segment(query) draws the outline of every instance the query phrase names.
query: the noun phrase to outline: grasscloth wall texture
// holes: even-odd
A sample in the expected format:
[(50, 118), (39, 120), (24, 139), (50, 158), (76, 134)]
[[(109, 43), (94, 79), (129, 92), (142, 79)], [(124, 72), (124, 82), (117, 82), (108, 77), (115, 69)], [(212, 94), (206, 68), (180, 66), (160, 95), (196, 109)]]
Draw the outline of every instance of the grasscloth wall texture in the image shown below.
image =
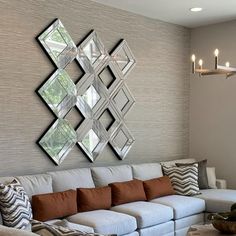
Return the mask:
[[(189, 147), (189, 131), (188, 127), (189, 99), (189, 30), (182, 27), (150, 19), (123, 11), (101, 5), (90, 1), (78, 0), (0, 0), (0, 72), (1, 77), (0, 90), (0, 175), (24, 174), (38, 173), (50, 170), (63, 169), (93, 165), (104, 165), (140, 162), (147, 162), (157, 160), (168, 160), (187, 156)], [(73, 39), (77, 44), (92, 29), (96, 30), (108, 50), (112, 49), (121, 38), (126, 39), (137, 60), (137, 64), (134, 70), (128, 76), (127, 84), (136, 99), (136, 104), (126, 117), (126, 123), (136, 140), (126, 159), (122, 162), (118, 160), (108, 146), (94, 164), (90, 164), (88, 160), (76, 146), (60, 167), (56, 167), (48, 157), (41, 151), (36, 142), (44, 130), (50, 125), (54, 118), (52, 114), (43, 103), (35, 91), (40, 85), (52, 72), (55, 68), (40, 47), (35, 37), (56, 18), (60, 18)], [(75, 80), (81, 75), (80, 68), (74, 63), (69, 68), (69, 73)], [(78, 123), (81, 118), (75, 109), (68, 118), (73, 124)]]
[[(209, 166), (216, 166), (217, 177), (226, 179), (229, 188), (236, 189), (236, 174), (235, 170), (236, 164), (236, 157), (235, 159), (236, 147), (235, 143), (236, 137), (236, 108), (235, 104), (236, 98), (236, 75), (232, 76), (230, 79), (226, 80), (224, 76), (211, 76), (200, 79), (196, 76), (192, 76), (191, 80), (190, 111), (190, 156), (199, 159), (207, 158)], [(192, 30), (191, 37), (191, 49), (199, 58), (203, 58), (205, 68), (212, 68), (214, 63), (214, 57), (213, 53), (215, 48), (219, 48), (220, 52), (219, 57), (219, 62), (222, 66), (228, 60), (234, 68), (236, 65), (236, 52), (235, 48), (236, 42), (236, 20), (228, 22), (201, 27)]]

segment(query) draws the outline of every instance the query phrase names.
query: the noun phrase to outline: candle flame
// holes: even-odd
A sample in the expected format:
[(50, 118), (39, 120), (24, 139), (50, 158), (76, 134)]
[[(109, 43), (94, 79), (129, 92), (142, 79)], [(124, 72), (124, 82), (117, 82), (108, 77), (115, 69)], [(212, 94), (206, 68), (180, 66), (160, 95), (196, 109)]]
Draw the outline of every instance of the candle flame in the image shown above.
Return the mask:
[(214, 54), (217, 58), (219, 54), (219, 50), (217, 49), (215, 49)]
[(203, 61), (204, 60), (200, 59), (198, 64), (200, 65), (198, 66), (202, 66), (203, 65)]
[(228, 62), (226, 62), (225, 65), (226, 67), (230, 67), (230, 63)]
[(196, 58), (194, 54), (191, 56), (192, 63), (193, 62), (195, 62)]

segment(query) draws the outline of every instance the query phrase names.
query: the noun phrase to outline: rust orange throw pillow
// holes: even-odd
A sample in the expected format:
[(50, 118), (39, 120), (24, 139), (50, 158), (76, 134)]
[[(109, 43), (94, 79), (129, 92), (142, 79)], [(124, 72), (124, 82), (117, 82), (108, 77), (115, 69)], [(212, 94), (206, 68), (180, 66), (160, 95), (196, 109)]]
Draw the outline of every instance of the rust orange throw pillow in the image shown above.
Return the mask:
[(68, 190), (66, 191), (53, 193), (36, 195), (32, 196), (33, 219), (41, 221), (46, 221), (58, 218), (64, 217), (78, 213), (77, 212), (77, 211), (76, 190)]
[(168, 195), (172, 195), (176, 193), (175, 192), (173, 188), (170, 180), (168, 176), (163, 176), (163, 177), (151, 179), (143, 182), (144, 188), (146, 194), (147, 200), (151, 200), (155, 198), (164, 196)]
[(112, 190), (112, 203), (114, 206), (122, 204), (131, 202), (138, 201), (146, 200), (146, 197), (142, 181), (135, 179), (134, 180), (123, 182), (118, 182), (109, 184)]
[(82, 212), (95, 210), (102, 209), (109, 209), (111, 206), (111, 188), (107, 186), (106, 187), (90, 188), (78, 188), (77, 191), (77, 200), (78, 212)]

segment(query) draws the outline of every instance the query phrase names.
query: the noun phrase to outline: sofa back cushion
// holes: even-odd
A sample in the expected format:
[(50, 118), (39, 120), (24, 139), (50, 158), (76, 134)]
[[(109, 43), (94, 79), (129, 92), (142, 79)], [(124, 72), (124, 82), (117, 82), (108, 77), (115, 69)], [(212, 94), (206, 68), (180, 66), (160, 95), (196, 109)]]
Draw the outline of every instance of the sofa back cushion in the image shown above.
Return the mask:
[(0, 177), (0, 183), (4, 184), (8, 184), (12, 182), (12, 181), (16, 178), (12, 176), (10, 177)]
[(108, 185), (111, 187), (112, 193), (112, 205), (114, 205), (114, 206), (126, 203), (137, 201), (145, 201), (146, 199), (145, 190), (144, 192), (143, 182), (140, 180), (134, 179), (134, 180), (123, 182), (112, 183)]
[(60, 218), (72, 215), (77, 213), (77, 207), (76, 190), (66, 190), (68, 191), (45, 194), (36, 195), (32, 196), (32, 200), (33, 218), (40, 221), (46, 221), (58, 218)]
[(53, 192), (52, 185), (52, 179), (50, 175), (46, 174), (39, 174), (37, 175), (18, 176), (16, 178), (19, 180), (25, 191), (31, 200), (33, 194), (34, 195), (47, 193), (51, 193)]
[(163, 176), (163, 177), (147, 180), (143, 182), (144, 188), (146, 195), (148, 201), (149, 201), (155, 198), (164, 196), (176, 194), (173, 188), (170, 180), (168, 176)]
[(101, 167), (97, 167), (91, 168), (93, 178), (94, 182), (97, 187), (106, 186), (111, 183), (115, 182), (119, 182), (128, 181), (133, 179), (132, 170), (131, 166), (127, 165), (123, 165), (119, 166)]
[(95, 210), (104, 209), (110, 209), (112, 201), (111, 192), (111, 188), (107, 186), (103, 187), (93, 188), (78, 188), (77, 191), (77, 200), (78, 212), (83, 212)]
[(77, 168), (79, 169), (74, 169), (61, 171), (49, 172), (47, 173), (52, 177), (52, 181), (53, 191), (55, 192), (59, 192), (64, 191), (69, 189), (86, 188), (91, 188), (95, 187), (92, 177), (90, 168)]
[(140, 164), (132, 165), (133, 177), (136, 179), (142, 180), (146, 180), (155, 178), (162, 177), (163, 175), (162, 168), (160, 164), (158, 163), (146, 163), (144, 164)]

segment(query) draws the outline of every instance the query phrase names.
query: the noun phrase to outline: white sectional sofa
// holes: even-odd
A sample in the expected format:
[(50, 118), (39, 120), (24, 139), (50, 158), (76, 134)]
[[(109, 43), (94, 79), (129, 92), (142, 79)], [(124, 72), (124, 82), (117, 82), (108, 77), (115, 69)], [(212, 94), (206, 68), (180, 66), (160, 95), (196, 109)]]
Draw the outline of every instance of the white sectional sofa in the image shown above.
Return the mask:
[[(177, 195), (173, 195), (157, 198), (149, 202), (143, 201), (132, 202), (113, 207), (109, 210), (98, 210), (80, 213), (67, 217), (66, 220), (72, 223), (87, 227), (88, 231), (106, 234), (113, 234), (129, 236), (185, 236), (188, 229), (191, 225), (205, 222), (204, 217), (207, 212), (216, 212), (229, 210), (232, 203), (236, 202), (236, 190), (218, 189), (201, 190), (202, 194), (195, 197), (190, 197)], [(31, 197), (36, 194), (56, 192), (79, 188), (90, 188), (108, 185), (110, 183), (128, 181), (134, 179), (146, 180), (163, 176), (162, 169), (160, 163), (150, 163), (146, 164), (126, 165), (106, 167), (80, 168), (76, 169), (52, 172), (44, 174), (17, 177), (27, 193)], [(10, 181), (14, 177), (1, 177), (0, 182)], [(191, 159), (178, 160), (178, 162), (187, 162), (194, 161)]]

